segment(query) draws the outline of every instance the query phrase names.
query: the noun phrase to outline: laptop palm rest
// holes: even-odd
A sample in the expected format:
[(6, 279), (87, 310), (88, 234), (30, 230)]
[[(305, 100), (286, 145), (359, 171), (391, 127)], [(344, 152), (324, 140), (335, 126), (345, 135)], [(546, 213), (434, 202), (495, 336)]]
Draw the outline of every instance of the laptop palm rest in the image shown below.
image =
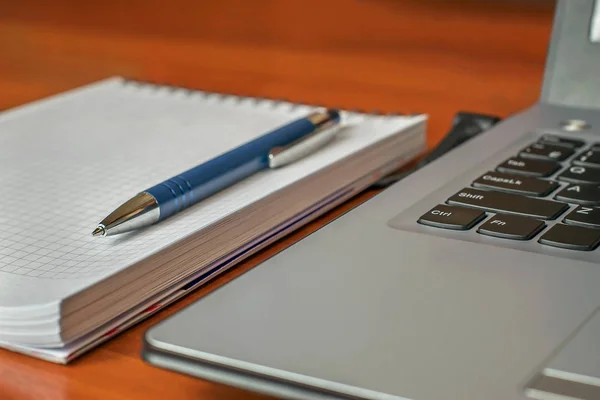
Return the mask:
[(545, 366), (541, 374), (529, 385), (528, 390), (530, 397), (542, 400), (570, 399), (593, 400), (600, 399), (600, 308), (587, 323), (586, 322), (564, 346), (560, 348)]

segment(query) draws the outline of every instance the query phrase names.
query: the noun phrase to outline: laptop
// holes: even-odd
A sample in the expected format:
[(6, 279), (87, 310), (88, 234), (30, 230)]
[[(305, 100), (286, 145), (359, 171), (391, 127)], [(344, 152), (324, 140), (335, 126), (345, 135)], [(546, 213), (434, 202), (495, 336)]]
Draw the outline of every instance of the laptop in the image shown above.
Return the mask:
[(151, 328), (145, 335), (143, 358), (154, 366), (280, 398), (305, 399), (515, 400), (536, 399), (600, 399), (600, 192), (600, 3), (592, 0), (558, 0), (542, 90), (538, 103), (503, 121), (406, 178), (195, 303)]

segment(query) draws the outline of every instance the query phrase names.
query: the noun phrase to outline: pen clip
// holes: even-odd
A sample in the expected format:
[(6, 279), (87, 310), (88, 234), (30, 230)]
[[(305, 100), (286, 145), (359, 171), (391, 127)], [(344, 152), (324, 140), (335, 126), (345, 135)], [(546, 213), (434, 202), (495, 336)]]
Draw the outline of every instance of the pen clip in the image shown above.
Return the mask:
[(270, 168), (278, 168), (294, 162), (314, 152), (329, 142), (335, 137), (337, 132), (340, 128), (340, 124), (333, 120), (325, 123), (316, 130), (305, 136), (286, 146), (275, 147), (269, 152), (268, 159)]

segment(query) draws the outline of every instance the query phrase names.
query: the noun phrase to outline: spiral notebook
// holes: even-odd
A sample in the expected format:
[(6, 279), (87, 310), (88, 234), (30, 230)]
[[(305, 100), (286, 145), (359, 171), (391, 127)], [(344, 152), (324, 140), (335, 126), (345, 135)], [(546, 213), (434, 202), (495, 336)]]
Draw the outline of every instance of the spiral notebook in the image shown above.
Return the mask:
[(140, 231), (108, 238), (94, 238), (89, 233), (107, 213), (139, 191), (223, 153), (273, 129), (312, 112), (316, 106), (183, 89), (127, 80), (115, 77), (0, 113), (0, 322), (0, 347), (59, 363), (66, 363), (162, 308), (261, 249), (363, 190), (382, 176), (409, 162), (425, 149), (426, 116), (376, 115), (342, 110), (342, 129), (336, 138), (319, 151), (283, 168), (259, 173), (207, 199), (177, 215)]

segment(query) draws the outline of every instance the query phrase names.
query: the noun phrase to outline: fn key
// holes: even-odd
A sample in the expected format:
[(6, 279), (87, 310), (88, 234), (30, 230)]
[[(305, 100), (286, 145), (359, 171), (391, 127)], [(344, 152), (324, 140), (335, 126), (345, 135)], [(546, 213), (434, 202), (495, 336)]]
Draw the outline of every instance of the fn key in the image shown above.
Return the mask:
[(459, 230), (468, 230), (484, 218), (486, 214), (482, 211), (467, 208), (445, 205), (438, 205), (419, 218), (418, 222), (421, 224), (441, 228)]
[(545, 223), (536, 219), (515, 215), (507, 215), (497, 214), (479, 227), (477, 232), (481, 234), (503, 238), (517, 240), (528, 240), (537, 234), (546, 226)]

